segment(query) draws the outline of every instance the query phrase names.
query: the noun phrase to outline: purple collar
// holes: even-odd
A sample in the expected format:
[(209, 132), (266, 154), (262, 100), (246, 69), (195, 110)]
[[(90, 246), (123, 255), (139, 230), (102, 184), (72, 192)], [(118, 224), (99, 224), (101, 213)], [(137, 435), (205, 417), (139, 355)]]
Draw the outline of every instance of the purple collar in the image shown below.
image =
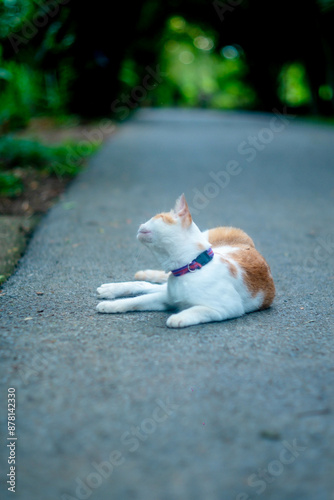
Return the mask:
[(171, 271), (174, 276), (179, 277), (177, 276), (182, 276), (188, 273), (189, 272), (193, 272), (197, 270), (198, 269), (200, 269), (205, 265), (211, 261), (214, 255), (212, 248), (209, 248), (209, 249), (200, 254), (199, 256), (190, 263), (178, 269)]

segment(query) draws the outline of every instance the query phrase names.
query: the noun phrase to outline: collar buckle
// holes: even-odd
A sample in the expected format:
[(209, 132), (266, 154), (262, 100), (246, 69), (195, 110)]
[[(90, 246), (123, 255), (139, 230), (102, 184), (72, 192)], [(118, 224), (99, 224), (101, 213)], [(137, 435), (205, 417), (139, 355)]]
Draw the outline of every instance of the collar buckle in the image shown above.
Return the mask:
[(194, 262), (191, 263), (187, 265), (188, 272), (192, 273), (196, 271), (197, 269), (196, 268), (192, 270), (191, 270), (189, 266), (193, 264)]
[[(200, 269), (207, 264), (213, 259), (214, 253), (211, 247), (203, 252), (195, 259), (190, 263), (178, 269), (174, 270), (171, 271), (174, 276), (176, 277), (181, 276), (188, 273), (188, 272), (192, 273)], [(190, 266), (194, 266), (193, 270)]]

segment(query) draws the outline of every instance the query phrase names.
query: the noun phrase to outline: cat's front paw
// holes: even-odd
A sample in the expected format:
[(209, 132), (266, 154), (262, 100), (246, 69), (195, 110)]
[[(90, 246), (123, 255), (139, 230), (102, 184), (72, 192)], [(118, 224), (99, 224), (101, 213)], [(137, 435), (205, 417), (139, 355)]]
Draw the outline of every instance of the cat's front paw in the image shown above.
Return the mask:
[(192, 323), (183, 313), (179, 313), (173, 315), (169, 317), (166, 323), (167, 327), (172, 328), (181, 328), (189, 326), (194, 323)]
[(115, 290), (113, 284), (104, 284), (97, 288), (97, 293), (99, 296), (99, 298), (113, 299), (116, 297)]
[(118, 312), (114, 310), (114, 304), (113, 302), (105, 301), (104, 302), (100, 302), (96, 307), (96, 310), (100, 313), (113, 313)]
[(136, 281), (147, 281), (147, 272), (142, 270), (137, 272), (136, 272), (134, 277)]

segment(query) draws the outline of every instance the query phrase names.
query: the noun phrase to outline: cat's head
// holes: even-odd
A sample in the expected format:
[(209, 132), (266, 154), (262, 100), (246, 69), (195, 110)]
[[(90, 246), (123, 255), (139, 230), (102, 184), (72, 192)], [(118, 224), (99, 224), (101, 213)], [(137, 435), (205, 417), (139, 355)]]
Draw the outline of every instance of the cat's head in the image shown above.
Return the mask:
[(187, 240), (195, 228), (199, 231), (196, 225), (194, 224), (184, 195), (182, 194), (177, 200), (174, 208), (169, 212), (159, 213), (145, 223), (140, 225), (137, 237), (143, 244), (157, 249), (162, 248), (166, 249), (171, 245), (179, 244)]

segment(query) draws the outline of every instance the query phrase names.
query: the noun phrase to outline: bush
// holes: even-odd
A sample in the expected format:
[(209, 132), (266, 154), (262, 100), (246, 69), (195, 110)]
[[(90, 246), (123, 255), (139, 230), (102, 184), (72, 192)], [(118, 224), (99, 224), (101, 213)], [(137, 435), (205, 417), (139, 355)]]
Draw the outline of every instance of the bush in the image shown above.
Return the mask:
[(58, 177), (73, 177), (80, 171), (86, 158), (92, 154), (98, 149), (98, 145), (89, 143), (89, 148), (83, 153), (75, 142), (67, 142), (59, 145), (49, 146), (32, 140), (16, 138), (8, 135), (0, 138), (0, 195), (5, 196), (15, 196), (21, 193), (23, 188), (22, 183), (12, 170), (18, 167), (22, 168), (31, 167)]
[(0, 196), (13, 197), (17, 196), (21, 194), (23, 190), (23, 185), (21, 180), (14, 174), (5, 170), (4, 172), (0, 172)]
[(53, 71), (41, 71), (27, 64), (3, 60), (0, 46), (0, 127), (7, 131), (11, 131), (16, 129), (25, 127), (32, 117), (45, 114), (51, 116), (57, 116), (66, 114), (66, 107), (69, 99), (68, 88), (70, 84), (73, 72), (70, 66), (65, 62), (60, 63), (58, 69)]
[(0, 138), (0, 168), (12, 168), (20, 166), (33, 166), (36, 168), (43, 168), (53, 160), (53, 150), (54, 148), (46, 146), (38, 142), (25, 139), (18, 139), (9, 135)]
[(0, 49), (0, 91), (1, 95), (0, 104), (0, 123), (5, 123), (7, 128), (11, 130), (18, 128), (24, 127), (36, 110), (36, 105), (39, 100), (39, 87), (38, 74), (26, 65), (17, 63), (13, 61), (6, 62), (1, 60), (1, 46)]

